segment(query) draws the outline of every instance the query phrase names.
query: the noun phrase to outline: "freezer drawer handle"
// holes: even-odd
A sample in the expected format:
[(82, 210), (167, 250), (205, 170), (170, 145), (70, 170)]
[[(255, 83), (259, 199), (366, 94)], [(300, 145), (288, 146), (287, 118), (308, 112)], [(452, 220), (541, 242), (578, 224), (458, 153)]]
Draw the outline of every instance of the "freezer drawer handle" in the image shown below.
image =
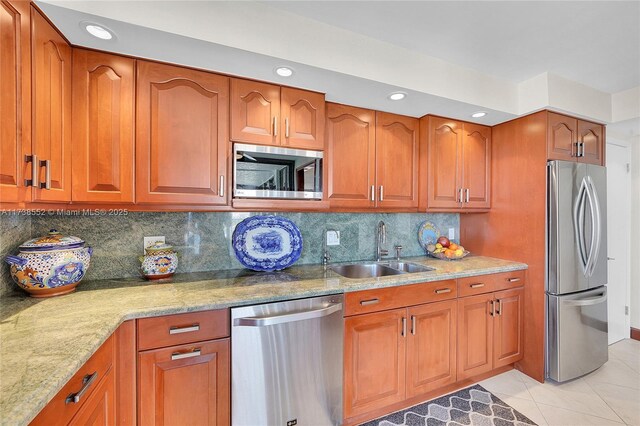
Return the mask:
[(185, 333), (199, 331), (201, 326), (197, 323), (190, 326), (182, 327), (176, 327), (174, 326), (170, 327), (169, 332), (170, 335)]
[(605, 302), (607, 299), (606, 293), (604, 293), (598, 297), (594, 297), (578, 300), (563, 300), (562, 303), (569, 306), (590, 306), (599, 304)]
[(319, 318), (327, 316), (339, 311), (342, 310), (342, 303), (336, 303), (320, 309), (316, 309), (307, 311), (288, 313), (280, 315), (261, 317), (254, 317), (236, 318), (234, 321), (234, 326), (249, 326), (258, 327), (274, 325)]

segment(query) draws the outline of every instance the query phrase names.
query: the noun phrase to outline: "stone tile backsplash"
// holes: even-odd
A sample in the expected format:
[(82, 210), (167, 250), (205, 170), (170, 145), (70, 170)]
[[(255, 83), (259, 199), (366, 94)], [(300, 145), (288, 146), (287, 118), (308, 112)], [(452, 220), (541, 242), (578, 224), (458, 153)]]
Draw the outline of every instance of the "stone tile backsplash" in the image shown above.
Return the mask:
[[(60, 216), (46, 217), (0, 216), (0, 256), (14, 252), (18, 245), (30, 238), (45, 234), (53, 227), (64, 234), (78, 236), (94, 248), (91, 265), (84, 279), (124, 278), (139, 275), (139, 257), (143, 252), (143, 236), (165, 236), (168, 243), (172, 244), (179, 254), (178, 272), (193, 272), (242, 268), (235, 257), (231, 244), (231, 236), (236, 225), (245, 218), (259, 213), (232, 212), (226, 213), (200, 212), (155, 213), (151, 212), (131, 212), (122, 216)], [(317, 264), (321, 262), (323, 246), (323, 235), (325, 230), (332, 229), (340, 231), (341, 245), (327, 247), (332, 262), (339, 262), (374, 259), (376, 228), (379, 221), (383, 220), (387, 227), (387, 248), (390, 254), (394, 253), (393, 247), (398, 244), (403, 246), (403, 256), (413, 256), (425, 254), (417, 240), (417, 229), (424, 220), (430, 220), (446, 235), (448, 228), (454, 228), (457, 236), (459, 231), (459, 214), (393, 213), (277, 213), (295, 222), (301, 230), (304, 243), (302, 255), (297, 264)], [(3, 262), (0, 275), (0, 295), (8, 294), (16, 288), (10, 278), (7, 265)]]

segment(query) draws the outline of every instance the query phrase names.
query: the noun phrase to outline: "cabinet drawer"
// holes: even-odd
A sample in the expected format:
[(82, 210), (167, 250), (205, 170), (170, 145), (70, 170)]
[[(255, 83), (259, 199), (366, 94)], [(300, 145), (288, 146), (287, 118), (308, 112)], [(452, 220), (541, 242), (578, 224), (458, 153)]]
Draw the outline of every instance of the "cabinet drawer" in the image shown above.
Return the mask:
[(355, 315), (360, 314), (405, 307), (426, 303), (455, 298), (457, 294), (456, 280), (446, 280), (433, 282), (416, 284), (346, 293), (345, 298), (345, 316)]
[(460, 278), (457, 280), (458, 296), (462, 297), (486, 293), (494, 291), (495, 285), (495, 274), (486, 274), (482, 275)]
[(504, 273), (494, 274), (495, 289), (496, 291), (501, 290), (515, 288), (524, 286), (525, 282), (525, 278), (526, 270), (518, 270)]
[(163, 316), (151, 318), (137, 319), (138, 350), (144, 350), (189, 343), (225, 337), (229, 336), (229, 312), (227, 308), (221, 310), (205, 311)]
[(112, 367), (114, 356), (114, 337), (110, 336), (107, 340), (67, 383), (62, 389), (45, 407), (32, 422), (31, 425), (44, 425), (48, 426), (63, 425), (67, 424), (94, 392), (98, 385)]

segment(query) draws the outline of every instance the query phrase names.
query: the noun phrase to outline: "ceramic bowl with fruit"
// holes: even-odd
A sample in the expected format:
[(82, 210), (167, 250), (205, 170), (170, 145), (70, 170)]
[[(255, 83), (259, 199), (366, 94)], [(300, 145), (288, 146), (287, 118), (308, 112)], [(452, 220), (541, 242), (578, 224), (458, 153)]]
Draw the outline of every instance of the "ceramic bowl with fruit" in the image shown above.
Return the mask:
[(463, 246), (451, 241), (446, 236), (440, 236), (435, 243), (426, 244), (425, 249), (427, 254), (433, 257), (444, 260), (456, 260), (461, 259), (467, 256), (469, 252), (465, 250)]

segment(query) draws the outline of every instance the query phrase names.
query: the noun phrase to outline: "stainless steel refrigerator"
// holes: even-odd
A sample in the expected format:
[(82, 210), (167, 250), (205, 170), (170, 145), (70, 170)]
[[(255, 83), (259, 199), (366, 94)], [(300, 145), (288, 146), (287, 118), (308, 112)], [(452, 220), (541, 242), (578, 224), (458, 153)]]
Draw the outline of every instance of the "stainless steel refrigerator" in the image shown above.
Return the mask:
[(601, 166), (563, 161), (549, 161), (548, 165), (547, 198), (547, 267), (546, 284), (547, 320), (546, 376), (554, 381), (563, 382), (584, 375), (598, 368), (608, 360), (607, 294), (606, 287), (607, 282), (606, 169)]

